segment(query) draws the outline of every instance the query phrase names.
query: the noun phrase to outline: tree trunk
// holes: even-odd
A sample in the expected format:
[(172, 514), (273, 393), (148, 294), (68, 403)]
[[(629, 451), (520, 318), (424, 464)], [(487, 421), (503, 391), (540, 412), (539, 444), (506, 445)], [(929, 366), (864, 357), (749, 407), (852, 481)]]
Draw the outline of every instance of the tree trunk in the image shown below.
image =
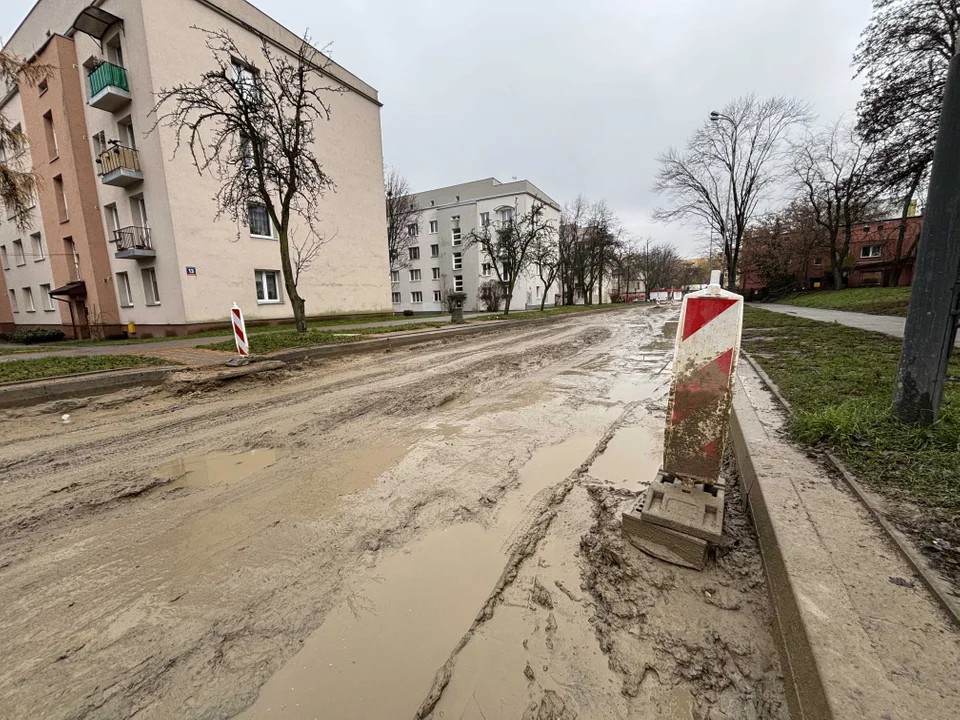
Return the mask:
[(834, 250), (830, 252), (833, 260), (832, 265), (833, 265), (832, 269), (834, 290), (842, 290), (842, 263), (839, 251)]
[(921, 176), (919, 174), (914, 176), (910, 187), (904, 197), (898, 231), (897, 243), (891, 271), (890, 281), (890, 285), (895, 287), (899, 285), (899, 279), (910, 253), (905, 258), (903, 254), (903, 247), (906, 235), (907, 222), (908, 216), (915, 192), (919, 185)]
[(278, 232), (281, 258), (281, 266), (285, 289), (293, 310), (296, 329), (298, 333), (307, 333), (307, 326), (305, 316), (305, 300), (299, 295), (296, 284), (289, 251), (289, 242), (288, 231), (287, 227), (281, 227)]

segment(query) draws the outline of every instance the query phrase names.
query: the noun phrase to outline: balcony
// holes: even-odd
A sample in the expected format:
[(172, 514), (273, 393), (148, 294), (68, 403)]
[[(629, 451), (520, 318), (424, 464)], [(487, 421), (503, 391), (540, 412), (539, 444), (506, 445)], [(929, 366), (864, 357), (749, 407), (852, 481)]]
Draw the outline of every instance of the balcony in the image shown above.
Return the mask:
[(131, 101), (125, 68), (108, 62), (104, 62), (91, 71), (88, 77), (90, 94), (89, 105), (98, 109), (114, 112)]
[(116, 247), (115, 257), (120, 259), (129, 258), (155, 258), (156, 253), (152, 246), (151, 229), (147, 227), (129, 226), (114, 231)]
[(106, 185), (126, 187), (143, 180), (143, 175), (140, 167), (138, 150), (126, 146), (116, 145), (103, 152), (99, 158), (101, 182)]

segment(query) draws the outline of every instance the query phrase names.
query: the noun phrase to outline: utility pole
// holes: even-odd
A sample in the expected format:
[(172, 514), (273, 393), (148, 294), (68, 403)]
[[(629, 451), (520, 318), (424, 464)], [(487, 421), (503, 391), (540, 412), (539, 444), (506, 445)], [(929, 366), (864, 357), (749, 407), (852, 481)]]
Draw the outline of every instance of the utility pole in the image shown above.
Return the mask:
[(893, 398), (893, 410), (901, 421), (926, 425), (936, 421), (943, 394), (950, 356), (956, 335), (960, 293), (960, 55), (955, 54), (950, 62), (946, 81), (923, 226), (919, 243), (904, 338)]

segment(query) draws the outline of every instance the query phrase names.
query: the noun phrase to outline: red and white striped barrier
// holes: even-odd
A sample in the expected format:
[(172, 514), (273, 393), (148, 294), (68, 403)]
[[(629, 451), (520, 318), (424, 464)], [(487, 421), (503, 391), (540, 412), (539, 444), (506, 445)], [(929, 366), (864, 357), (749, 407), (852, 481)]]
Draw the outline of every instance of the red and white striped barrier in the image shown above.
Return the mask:
[(715, 483), (718, 479), (728, 429), (734, 381), (742, 328), (743, 298), (719, 287), (719, 272), (714, 271), (708, 288), (686, 296), (683, 300), (677, 336), (672, 385), (667, 412), (663, 470), (690, 483)]
[(248, 337), (245, 329), (245, 325), (242, 313), (242, 311), (234, 301), (231, 313), (232, 325), (238, 353), (242, 358), (249, 355)]

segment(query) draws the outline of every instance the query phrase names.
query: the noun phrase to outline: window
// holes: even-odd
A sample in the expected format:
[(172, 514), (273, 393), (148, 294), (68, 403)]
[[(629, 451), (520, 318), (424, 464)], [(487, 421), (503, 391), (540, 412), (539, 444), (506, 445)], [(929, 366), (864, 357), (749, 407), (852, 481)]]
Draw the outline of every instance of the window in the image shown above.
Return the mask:
[(120, 33), (118, 32), (105, 42), (107, 57), (108, 61), (123, 68), (123, 55), (120, 40)]
[(137, 146), (136, 136), (132, 120), (129, 116), (118, 122), (118, 129), (121, 137), (120, 142), (128, 147), (136, 150)]
[(108, 146), (104, 131), (101, 131), (92, 136), (95, 160), (99, 161), (101, 155), (108, 150)]
[(508, 224), (512, 222), (514, 212), (512, 208), (503, 208), (498, 211), (499, 219), (502, 224)]
[(420, 250), (418, 246), (414, 246), (409, 248), (408, 247), (409, 257), (410, 261), (420, 259)]
[(412, 269), (409, 271), (410, 281), (412, 282), (416, 282), (421, 280), (421, 269)]
[(439, 280), (441, 276), (440, 269), (439, 267), (436, 267), (432, 268), (432, 279), (435, 280)]
[(238, 87), (241, 95), (248, 102), (253, 103), (258, 101), (259, 97), (257, 89), (257, 74), (254, 69), (241, 62), (235, 60), (232, 62), (233, 76), (234, 81)]
[(416, 237), (419, 232), (418, 225), (414, 223), (407, 225), (407, 231), (408, 237)]
[(56, 133), (52, 116), (52, 112), (48, 111), (43, 117), (45, 133), (49, 159), (52, 161), (58, 157), (58, 143)]
[(411, 292), (411, 302), (415, 304), (423, 303), (422, 302), (423, 293), (419, 291)]
[(433, 293), (433, 301), (436, 302), (440, 302), (442, 301), (441, 296), (441, 291), (439, 290), (434, 290)]
[[(64, 254), (67, 259), (68, 267), (68, 274), (70, 282), (80, 280), (79, 256), (76, 249), (76, 246), (71, 237), (68, 237), (63, 239), (64, 247)], [(72, 263), (69, 261), (72, 257)]]
[(398, 283), (400, 280), (400, 274), (398, 270), (395, 270), (390, 272), (391, 278), (391, 282), (394, 283)]
[(487, 262), (482, 264), (482, 275), (486, 277), (491, 275), (493, 269), (491, 263)]
[(489, 226), (490, 221), (490, 217), (489, 212), (481, 212), (480, 215), (480, 223), (483, 228)]
[(884, 227), (884, 225), (882, 224), (878, 224), (876, 228), (876, 231), (879, 232), (883, 231)]
[(454, 276), (454, 288), (456, 292), (463, 292), (463, 280), (462, 276)]
[(118, 272), (116, 275), (117, 288), (120, 307), (131, 307), (134, 305), (131, 287), (128, 274), (127, 272)]
[(53, 178), (54, 184), (54, 191), (58, 209), (59, 221), (64, 224), (68, 219), (68, 209), (64, 185), (62, 177), (59, 175)]
[(116, 204), (110, 204), (103, 207), (104, 208), (107, 218), (109, 232), (112, 240), (117, 240), (116, 230), (117, 232), (120, 228), (120, 223), (119, 216)]
[(822, 258), (820, 257), (816, 257), (813, 262), (814, 266), (818, 266), (816, 267), (822, 266)]
[(31, 287), (23, 287), (22, 290), (24, 299), (24, 303), (25, 311), (31, 313), (36, 311), (32, 289)]
[(265, 205), (254, 203), (248, 203), (248, 218), (249, 228), (251, 236), (257, 237), (272, 238), (272, 230), (270, 218)]
[(431, 258), (435, 258), (439, 256), (439, 244), (434, 244), (430, 246), (431, 254)]
[(255, 159), (253, 143), (251, 139), (244, 135), (240, 135), (240, 147), (242, 162), (244, 169), (250, 170), (255, 167)]
[(535, 298), (540, 298), (541, 296), (541, 291), (540, 286), (535, 286)]
[(40, 233), (33, 233), (31, 236), (31, 249), (34, 261), (37, 262), (45, 260), (45, 255), (41, 235)]
[(14, 240), (13, 243), (14, 254), (16, 265), (19, 266), (25, 265), (26, 263), (23, 246), (21, 240)]
[(462, 253), (458, 252), (453, 252), (453, 269), (458, 270), (462, 269)]
[(46, 312), (50, 312), (54, 310), (53, 303), (53, 299), (50, 295), (51, 288), (50, 284), (40, 284), (40, 292), (42, 309)]
[(156, 273), (155, 268), (146, 268), (142, 270), (142, 278), (144, 289), (145, 301), (147, 305), (160, 305), (160, 299)]
[(880, 258), (882, 253), (882, 245), (871, 245), (869, 246), (865, 246), (861, 248), (860, 257), (864, 259)]
[(399, 292), (393, 292), (392, 295), (392, 303), (395, 304), (400, 304), (402, 300), (401, 299), (401, 293)]
[(48, 84), (47, 80), (41, 80), (38, 84), (38, 95), (41, 96), (47, 92), (48, 88)]
[(863, 232), (865, 233), (869, 233), (870, 231), (870, 226), (868, 225), (863, 227)]
[(10, 304), (13, 312), (15, 313), (19, 312), (18, 304), (16, 294), (14, 290), (10, 288), (9, 292)]
[(7, 250), (5, 245), (0, 245), (0, 263), (2, 263), (3, 269), (9, 269), (9, 260)]
[(460, 225), (460, 215), (451, 216), (451, 226), (453, 245), (460, 245), (462, 235)]
[(134, 225), (145, 228), (149, 226), (148, 216), (145, 201), (143, 195), (139, 195), (130, 198), (131, 210)]
[(255, 270), (256, 290), (258, 303), (264, 304), (280, 302), (279, 287), (279, 272), (270, 270)]
[(435, 220), (431, 220), (429, 223), (429, 230), (430, 234), (436, 234), (438, 231), (438, 222)]

